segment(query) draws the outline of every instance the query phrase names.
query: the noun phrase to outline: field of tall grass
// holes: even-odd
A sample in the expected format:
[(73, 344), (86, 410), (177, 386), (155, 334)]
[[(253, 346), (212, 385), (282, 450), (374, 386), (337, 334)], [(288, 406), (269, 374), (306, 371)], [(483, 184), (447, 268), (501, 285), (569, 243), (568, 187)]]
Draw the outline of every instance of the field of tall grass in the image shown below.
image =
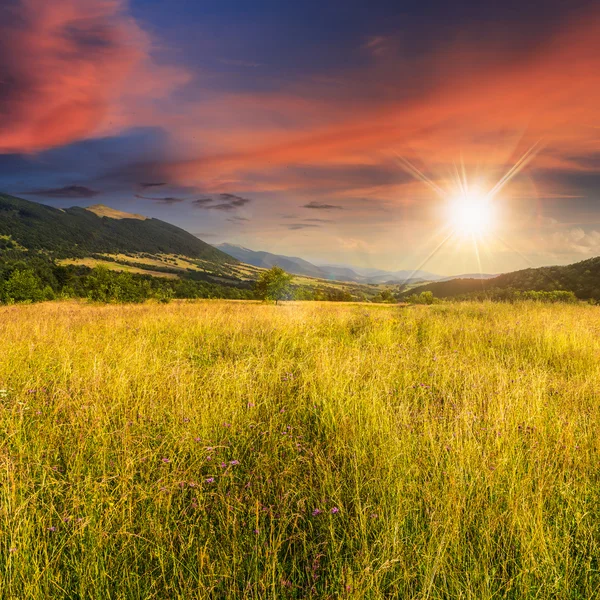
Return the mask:
[(222, 301), (204, 301), (163, 305), (101, 306), (72, 302), (0, 307), (0, 597), (9, 599), (90, 598), (230, 599), (249, 598), (590, 599), (600, 596), (600, 309), (588, 305), (492, 304), (389, 306), (295, 303), (278, 306)]

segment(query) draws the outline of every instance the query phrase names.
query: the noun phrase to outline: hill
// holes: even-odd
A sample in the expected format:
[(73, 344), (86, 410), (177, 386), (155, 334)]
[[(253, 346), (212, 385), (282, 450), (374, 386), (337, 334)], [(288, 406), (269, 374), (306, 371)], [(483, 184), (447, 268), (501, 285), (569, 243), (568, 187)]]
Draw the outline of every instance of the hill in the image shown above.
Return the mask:
[(462, 297), (476, 299), (490, 297), (509, 297), (513, 292), (566, 290), (573, 292), (579, 299), (591, 299), (600, 300), (600, 256), (565, 266), (553, 266), (527, 269), (504, 274), (488, 279), (461, 278), (448, 281), (432, 282), (412, 289), (403, 294), (418, 294), (425, 291), (431, 291), (437, 298), (455, 298)]
[(256, 251), (233, 244), (224, 243), (216, 246), (221, 250), (243, 262), (257, 267), (266, 268), (278, 266), (293, 274), (335, 281), (368, 284), (380, 284), (393, 285), (401, 283), (411, 283), (442, 279), (437, 275), (422, 271), (388, 271), (377, 269), (363, 269), (346, 265), (315, 265), (301, 258), (275, 254), (264, 251)]
[(125, 253), (176, 254), (220, 264), (237, 263), (235, 259), (180, 228), (160, 220), (121, 212), (99, 204), (89, 209), (74, 207), (63, 210), (0, 193), (0, 236), (12, 239), (16, 244), (29, 250), (48, 252), (57, 257), (80, 257), (100, 253)]
[(254, 251), (240, 246), (224, 243), (216, 246), (217, 248), (244, 263), (262, 268), (270, 268), (274, 266), (278, 266), (293, 274), (325, 279), (329, 278), (327, 272), (301, 258), (278, 255), (263, 251)]

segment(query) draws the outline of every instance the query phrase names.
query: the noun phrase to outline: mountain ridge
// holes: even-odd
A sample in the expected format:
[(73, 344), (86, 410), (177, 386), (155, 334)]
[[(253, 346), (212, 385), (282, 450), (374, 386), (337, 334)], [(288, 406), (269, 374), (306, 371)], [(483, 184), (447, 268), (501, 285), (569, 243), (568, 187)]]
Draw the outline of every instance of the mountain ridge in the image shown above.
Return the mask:
[(19, 245), (30, 250), (48, 252), (57, 257), (78, 257), (101, 253), (117, 254), (122, 253), (175, 254), (218, 263), (237, 263), (237, 260), (175, 225), (153, 218), (144, 218), (96, 204), (91, 210), (79, 207), (59, 209), (39, 203), (0, 193), (0, 236), (12, 238)]

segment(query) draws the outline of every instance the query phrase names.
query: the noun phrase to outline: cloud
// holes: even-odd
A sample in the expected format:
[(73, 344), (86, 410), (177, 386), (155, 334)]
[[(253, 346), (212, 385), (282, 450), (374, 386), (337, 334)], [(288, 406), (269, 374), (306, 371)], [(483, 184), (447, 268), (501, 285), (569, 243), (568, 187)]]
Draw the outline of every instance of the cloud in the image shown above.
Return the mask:
[[(507, 33), (507, 23), (486, 26), (485, 40), (474, 25), (459, 37), (441, 36), (409, 56), (395, 51), (376, 64), (358, 61), (336, 74), (335, 83), (313, 75), (274, 90), (220, 95), (211, 102), (199, 105), (197, 123), (211, 123), (211, 127), (200, 126), (203, 143), (197, 157), (162, 165), (174, 178), (192, 185), (205, 180), (244, 182), (259, 191), (322, 191), (322, 197), (335, 198), (329, 191), (389, 199), (396, 204), (415, 203), (414, 188), (406, 187), (394, 194), (408, 176), (399, 163), (390, 164), (396, 154), (420, 164), (431, 178), (446, 189), (455, 163), (463, 160), (468, 174), (483, 173), (492, 186), (527, 148), (542, 139), (545, 147), (531, 165), (555, 168), (575, 155), (597, 149), (600, 57), (600, 22), (598, 10), (574, 21), (574, 11), (550, 27), (540, 27), (530, 39), (521, 26)], [(371, 50), (385, 44), (388, 37), (366, 41)], [(319, 169), (319, 180), (301, 173), (306, 167)], [(429, 192), (419, 181), (422, 196)], [(227, 145), (223, 144), (223, 131), (227, 132)]]
[(562, 231), (556, 232), (550, 236), (550, 249), (559, 254), (578, 254), (591, 256), (600, 254), (600, 232), (596, 230), (585, 230), (579, 226)]
[(306, 229), (319, 228), (320, 226), (315, 224), (299, 223), (295, 224), (292, 224), (286, 225), (287, 229), (292, 230), (301, 230)]
[(321, 203), (316, 201), (312, 201), (304, 205), (304, 208), (320, 210), (343, 210), (343, 206), (329, 204), (325, 203)]
[(10, 0), (0, 5), (0, 80), (2, 87), (0, 98), (0, 153), (30, 152), (63, 145), (95, 135), (110, 127), (124, 128), (132, 124), (136, 111), (132, 108), (151, 94), (155, 99), (189, 78), (183, 70), (154, 64), (150, 56), (152, 48), (150, 38), (127, 12), (125, 0)]
[(186, 201), (184, 198), (174, 197), (149, 197), (138, 194), (135, 195), (136, 198), (150, 200), (161, 204), (170, 205), (181, 203)]
[(201, 198), (192, 201), (192, 205), (193, 205), (198, 208), (206, 208), (206, 205), (215, 201), (211, 198)]
[(82, 198), (80, 199), (91, 198), (99, 195), (101, 193), (84, 186), (73, 185), (60, 188), (45, 189), (28, 192), (24, 194), (52, 198), (73, 199)]
[(219, 199), (226, 201), (234, 207), (241, 207), (251, 202), (251, 199), (241, 197), (233, 194), (223, 193), (219, 195)]
[(146, 183), (142, 183), (138, 184), (143, 188), (145, 189), (149, 188), (165, 186), (167, 184), (164, 182), (158, 182), (156, 183), (150, 182)]
[(251, 220), (250, 219), (238, 216), (234, 216), (232, 217), (227, 219), (227, 221), (235, 223), (249, 222)]
[(308, 222), (319, 223), (332, 223), (335, 221), (331, 219), (312, 218), (304, 219), (304, 221)]
[(251, 202), (251, 199), (245, 198), (234, 194), (226, 193), (220, 193), (215, 200), (215, 198), (203, 198), (192, 202), (198, 208), (209, 210), (216, 210), (226, 212), (230, 212), (246, 205)]

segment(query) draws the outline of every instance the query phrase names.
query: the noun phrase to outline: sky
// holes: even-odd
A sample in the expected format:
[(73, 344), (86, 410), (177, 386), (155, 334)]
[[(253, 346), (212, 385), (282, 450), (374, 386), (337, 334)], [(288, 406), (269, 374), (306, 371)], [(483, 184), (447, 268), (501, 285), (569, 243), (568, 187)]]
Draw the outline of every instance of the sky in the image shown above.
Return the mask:
[[(58, 207), (100, 204), (173, 222), (212, 244), (227, 242), (326, 263), (397, 270), (419, 268), (447, 275), (478, 271), (494, 273), (550, 264), (568, 264), (600, 254), (600, 12), (597, 2), (546, 0), (487, 2), (481, 0), (357, 1), (328, 0), (293, 2), (258, 0), (4, 0), (0, 5), (0, 191)], [(470, 237), (454, 233), (452, 207), (465, 194), (488, 199), (493, 226)]]

